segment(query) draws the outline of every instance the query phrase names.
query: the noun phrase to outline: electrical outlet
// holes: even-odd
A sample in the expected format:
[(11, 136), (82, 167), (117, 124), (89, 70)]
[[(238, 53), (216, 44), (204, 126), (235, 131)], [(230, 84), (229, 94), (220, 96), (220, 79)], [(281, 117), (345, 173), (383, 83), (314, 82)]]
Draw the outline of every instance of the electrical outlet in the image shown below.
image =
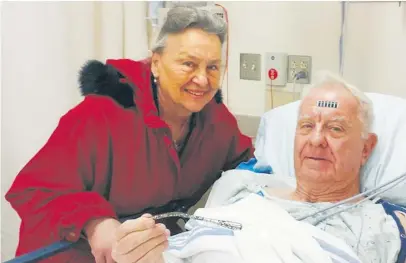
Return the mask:
[(293, 83), (294, 81), (295, 75), (301, 71), (304, 71), (306, 76), (307, 77), (299, 79), (294, 83), (305, 84), (310, 84), (311, 68), (312, 63), (311, 65), (312, 60), (310, 56), (290, 55), (288, 57), (288, 83)]
[(292, 69), (291, 71), (290, 69), (290, 78), (293, 79), (296, 74), (296, 69)]
[(240, 79), (261, 81), (261, 56), (262, 55), (258, 54), (240, 53)]

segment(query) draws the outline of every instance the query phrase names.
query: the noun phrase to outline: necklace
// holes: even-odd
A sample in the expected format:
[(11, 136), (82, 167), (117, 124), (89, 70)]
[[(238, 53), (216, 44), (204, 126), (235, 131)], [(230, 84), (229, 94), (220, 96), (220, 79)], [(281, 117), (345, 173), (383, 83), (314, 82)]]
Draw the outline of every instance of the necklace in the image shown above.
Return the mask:
[(181, 149), (183, 145), (182, 141), (181, 143), (177, 143), (174, 139), (173, 144), (174, 142), (174, 146), (177, 152), (179, 152)]
[(189, 126), (189, 120), (191, 119), (188, 119), (182, 126), (180, 132), (180, 136), (178, 136), (182, 139), (177, 140), (173, 140), (173, 143), (176, 150), (177, 151), (179, 152), (182, 148), (184, 144), (183, 136), (185, 132), (185, 128)]

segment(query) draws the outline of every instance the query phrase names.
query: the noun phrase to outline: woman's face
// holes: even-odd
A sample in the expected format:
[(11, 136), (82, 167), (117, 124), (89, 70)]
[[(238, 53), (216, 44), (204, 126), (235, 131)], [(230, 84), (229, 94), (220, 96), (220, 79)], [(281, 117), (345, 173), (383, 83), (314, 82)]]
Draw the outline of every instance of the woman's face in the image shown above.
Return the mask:
[(186, 31), (176, 34), (170, 34), (167, 39), (166, 46), (160, 54), (154, 53), (152, 57), (152, 71), (154, 75), (158, 80), (160, 90), (166, 98), (170, 98), (175, 104), (190, 113), (199, 112), (215, 95), (219, 87), (221, 56), (221, 44), (220, 39), (216, 35), (208, 33), (200, 29), (187, 29)]

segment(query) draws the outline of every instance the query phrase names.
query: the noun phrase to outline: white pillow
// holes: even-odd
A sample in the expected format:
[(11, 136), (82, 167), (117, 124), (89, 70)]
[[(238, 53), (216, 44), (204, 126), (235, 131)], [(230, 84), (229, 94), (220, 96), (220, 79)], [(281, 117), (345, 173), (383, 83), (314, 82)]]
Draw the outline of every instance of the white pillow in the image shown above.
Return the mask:
[[(366, 164), (361, 171), (361, 191), (365, 191), (385, 183), (405, 173), (406, 173), (406, 100), (401, 98), (388, 95), (373, 93), (365, 93), (372, 100), (375, 118), (372, 127), (372, 132), (376, 133), (378, 137), (378, 142), (375, 149)], [(256, 147), (255, 156), (258, 161), (257, 166), (263, 166), (270, 165), (276, 174), (282, 174), (290, 176), (294, 176), (294, 168), (293, 155), (294, 139), (298, 109), (300, 102), (298, 101), (279, 107), (267, 112), (262, 116), (256, 140)], [(381, 198), (394, 203), (406, 206), (406, 180), (404, 180), (394, 188), (380, 195)]]

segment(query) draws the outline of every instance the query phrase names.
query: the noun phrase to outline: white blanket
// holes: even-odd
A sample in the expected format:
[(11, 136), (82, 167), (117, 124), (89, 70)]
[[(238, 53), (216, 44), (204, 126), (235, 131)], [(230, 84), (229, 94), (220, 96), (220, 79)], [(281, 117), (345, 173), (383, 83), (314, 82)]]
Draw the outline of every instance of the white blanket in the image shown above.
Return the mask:
[[(392, 216), (386, 214), (382, 206), (372, 201), (368, 201), (356, 207), (345, 211), (321, 221), (316, 220), (326, 214), (324, 213), (306, 221), (313, 224), (319, 229), (343, 240), (357, 255), (363, 263), (383, 262), (388, 263), (397, 261), (400, 248), (399, 230)], [(291, 215), (297, 218), (311, 214), (331, 205), (328, 203), (308, 203), (291, 201), (272, 196), (268, 194), (266, 189), (294, 189), (297, 183), (289, 177), (273, 174), (261, 174), (243, 170), (232, 170), (224, 172), (222, 176), (214, 185), (205, 207), (217, 207), (233, 203), (244, 198), (251, 193), (258, 193), (263, 194), (265, 199), (281, 207)], [(349, 204), (332, 209), (327, 214), (346, 208), (353, 206)]]
[(236, 202), (228, 205), (198, 209), (195, 214), (206, 217), (234, 221), (243, 224), (242, 230), (233, 231), (218, 227), (207, 225), (191, 220), (186, 226), (190, 231), (170, 238), (170, 247), (164, 254), (166, 262), (171, 263), (191, 262), (196, 263), (221, 262), (246, 263), (266, 262), (281, 263), (319, 263), (352, 262), (357, 263), (361, 262), (352, 250), (341, 240), (309, 224), (297, 221), (278, 205), (255, 194), (251, 194)]

